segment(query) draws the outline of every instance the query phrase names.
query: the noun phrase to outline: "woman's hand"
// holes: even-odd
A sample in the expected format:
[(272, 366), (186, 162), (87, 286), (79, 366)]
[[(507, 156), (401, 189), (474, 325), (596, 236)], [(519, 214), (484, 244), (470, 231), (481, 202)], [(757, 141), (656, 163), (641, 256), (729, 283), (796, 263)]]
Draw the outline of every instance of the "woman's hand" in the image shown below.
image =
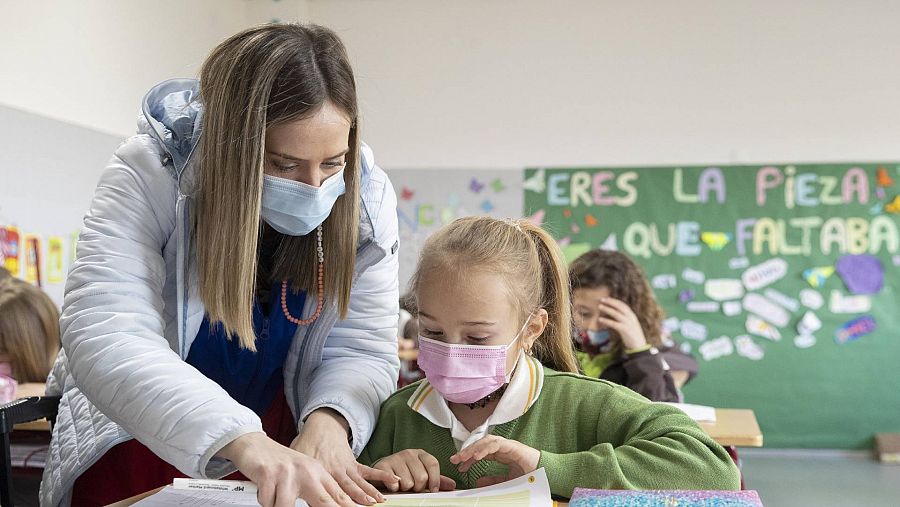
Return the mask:
[(451, 463), (459, 465), (458, 469), (460, 473), (465, 473), (477, 462), (483, 460), (491, 460), (508, 466), (508, 474), (504, 476), (489, 476), (480, 478), (476, 482), (476, 487), (482, 487), (517, 478), (536, 470), (540, 459), (540, 451), (519, 442), (492, 435), (487, 435), (459, 452), (450, 458)]
[(336, 411), (324, 407), (311, 413), (304, 424), (302, 432), (291, 444), (290, 448), (317, 459), (343, 491), (357, 503), (361, 505), (369, 505), (384, 501), (384, 497), (378, 491), (369, 481), (377, 481), (387, 485), (399, 481), (392, 474), (365, 466), (357, 462), (348, 442), (349, 428), (347, 421)]
[(260, 431), (243, 435), (226, 445), (217, 455), (231, 461), (248, 478), (257, 485), (257, 499), (262, 507), (294, 507), (297, 498), (301, 498), (313, 507), (355, 507), (355, 503), (341, 488), (335, 480), (316, 459), (279, 444)]
[(640, 323), (637, 317), (630, 307), (622, 301), (609, 297), (602, 299), (598, 306), (600, 311), (607, 316), (598, 318), (599, 323), (605, 327), (615, 330), (620, 335), (623, 344), (626, 350), (632, 349), (636, 349), (647, 346), (647, 341)]
[(393, 492), (402, 491), (427, 492), (447, 491), (455, 489), (455, 481), (440, 474), (440, 464), (435, 457), (420, 449), (408, 449), (383, 458), (375, 464), (375, 468), (388, 474), (395, 476), (398, 480), (384, 483), (385, 488)]

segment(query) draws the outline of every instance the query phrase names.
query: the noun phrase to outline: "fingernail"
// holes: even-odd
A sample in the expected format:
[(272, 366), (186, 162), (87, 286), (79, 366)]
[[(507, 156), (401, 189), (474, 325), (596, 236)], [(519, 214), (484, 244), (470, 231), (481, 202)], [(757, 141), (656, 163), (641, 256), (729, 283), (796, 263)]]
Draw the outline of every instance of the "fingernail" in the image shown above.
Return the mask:
[(399, 482), (402, 479), (398, 476), (394, 475), (393, 477), (395, 481)]
[(366, 501), (368, 505), (371, 505), (376, 503), (375, 499), (374, 498), (370, 496), (366, 496)]

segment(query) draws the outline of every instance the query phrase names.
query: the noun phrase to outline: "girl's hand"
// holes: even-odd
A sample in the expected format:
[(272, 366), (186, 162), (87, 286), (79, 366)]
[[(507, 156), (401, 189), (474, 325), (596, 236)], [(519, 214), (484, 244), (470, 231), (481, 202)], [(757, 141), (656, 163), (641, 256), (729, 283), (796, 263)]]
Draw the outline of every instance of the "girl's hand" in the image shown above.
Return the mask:
[(540, 459), (540, 451), (519, 442), (492, 435), (487, 435), (459, 452), (450, 458), (451, 463), (459, 465), (458, 469), (460, 473), (465, 473), (477, 462), (483, 460), (491, 460), (508, 466), (509, 473), (505, 476), (489, 476), (480, 478), (476, 483), (476, 487), (482, 487), (517, 478), (536, 470)]
[(449, 491), (455, 489), (455, 481), (440, 474), (440, 464), (436, 458), (423, 450), (419, 449), (408, 449), (383, 458), (377, 462), (374, 468), (394, 476), (395, 480), (383, 482), (385, 488), (393, 492), (402, 491), (426, 492)]
[(600, 310), (607, 317), (599, 317), (598, 320), (601, 325), (614, 330), (620, 335), (623, 344), (626, 350), (631, 349), (635, 349), (647, 346), (647, 341), (638, 318), (629, 306), (623, 302), (613, 298), (608, 297), (603, 299), (598, 306)]
[(371, 505), (385, 500), (383, 496), (369, 481), (379, 481), (386, 484), (394, 481), (394, 477), (389, 473), (362, 465), (357, 462), (348, 442), (348, 422), (337, 412), (330, 409), (319, 409), (310, 414), (303, 427), (303, 431), (291, 444), (291, 448), (318, 460), (339, 486), (356, 503), (362, 505)]
[(279, 444), (260, 431), (243, 435), (226, 445), (217, 455), (231, 461), (248, 478), (258, 486), (257, 499), (262, 507), (294, 507), (297, 498), (301, 498), (313, 507), (355, 507), (355, 504), (319, 462), (315, 459)]

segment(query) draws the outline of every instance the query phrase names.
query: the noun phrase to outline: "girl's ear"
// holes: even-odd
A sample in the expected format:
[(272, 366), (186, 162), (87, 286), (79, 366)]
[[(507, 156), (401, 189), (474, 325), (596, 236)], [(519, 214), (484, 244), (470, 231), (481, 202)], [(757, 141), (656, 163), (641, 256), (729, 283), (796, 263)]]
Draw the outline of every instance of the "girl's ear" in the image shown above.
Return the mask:
[(542, 334), (548, 323), (548, 313), (544, 308), (540, 308), (532, 315), (527, 325), (523, 334), (523, 346), (526, 352), (530, 352), (537, 338)]

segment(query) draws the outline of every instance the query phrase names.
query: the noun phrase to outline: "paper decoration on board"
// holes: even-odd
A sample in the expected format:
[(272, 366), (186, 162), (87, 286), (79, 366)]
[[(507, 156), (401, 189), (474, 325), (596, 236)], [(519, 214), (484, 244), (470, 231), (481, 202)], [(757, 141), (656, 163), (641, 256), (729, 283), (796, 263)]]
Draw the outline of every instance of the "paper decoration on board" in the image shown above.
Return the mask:
[(705, 280), (705, 275), (703, 272), (691, 269), (692, 268), (685, 268), (682, 272), (682, 279), (691, 283), (698, 284), (703, 284)]
[(746, 330), (751, 334), (759, 336), (775, 341), (781, 341), (781, 335), (778, 329), (759, 317), (751, 314), (747, 318), (745, 325)]
[(835, 341), (839, 344), (844, 344), (858, 339), (861, 337), (871, 333), (876, 330), (876, 321), (872, 316), (866, 315), (846, 322), (835, 331)]
[(469, 190), (474, 193), (479, 193), (485, 188), (485, 184), (477, 180), (477, 178), (472, 178), (469, 184)]
[(682, 353), (690, 355), (692, 351), (692, 344), (689, 342), (683, 342), (679, 344), (679, 349)]
[(900, 214), (900, 195), (894, 197), (892, 201), (885, 205), (884, 209), (887, 213), (896, 214)]
[(568, 264), (592, 249), (589, 243), (572, 243), (561, 247), (561, 250), (564, 256), (565, 261)]
[(791, 315), (783, 308), (762, 295), (755, 293), (747, 293), (743, 299), (742, 304), (745, 311), (760, 316), (764, 316), (764, 319), (777, 327), (782, 327), (787, 326), (790, 321)]
[[(884, 203), (880, 202), (876, 202), (868, 211), (870, 215), (876, 215), (881, 214), (884, 210)], [(878, 194), (880, 189), (882, 194), (884, 190), (879, 187), (876, 191), (876, 194)], [(876, 196), (880, 199), (884, 199), (884, 196)]]
[(502, 192), (507, 188), (501, 178), (497, 178), (490, 182), (491, 189), (496, 193), (500, 193)]
[(749, 267), (750, 263), (748, 257), (737, 257), (729, 259), (728, 264), (729, 269), (743, 269)]
[(685, 304), (693, 300), (695, 296), (694, 290), (690, 289), (685, 289), (680, 291), (678, 297), (680, 303)]
[(816, 288), (822, 287), (827, 279), (834, 273), (835, 269), (831, 266), (823, 266), (819, 267), (816, 267), (804, 270), (802, 274), (803, 277), (811, 287)]
[(557, 241), (558, 246), (563, 247), (567, 246), (571, 244), (571, 237), (567, 236), (558, 240)]
[(810, 309), (817, 310), (824, 305), (824, 298), (821, 293), (812, 289), (806, 288), (800, 291), (800, 300), (803, 305)]
[(718, 302), (714, 301), (692, 301), (687, 303), (686, 310), (692, 313), (713, 313), (718, 312), (720, 306)]
[(564, 217), (569, 218), (571, 218), (572, 214), (572, 211), (569, 209), (564, 209), (563, 213)]
[(722, 304), (722, 308), (723, 312), (726, 316), (736, 316), (742, 312), (742, 305), (740, 301), (727, 301)]
[(405, 201), (409, 201), (413, 199), (414, 195), (414, 192), (406, 187), (407, 186), (403, 186), (401, 190), (401, 199)]
[(872, 306), (871, 298), (866, 295), (862, 295), (844, 296), (840, 291), (832, 290), (830, 294), (829, 304), (829, 308), (832, 313), (844, 314), (853, 313), (862, 313), (870, 311)]
[(494, 209), (494, 205), (493, 204), (489, 199), (486, 199), (481, 203), (480, 208), (484, 213), (489, 213)]
[(835, 270), (844, 282), (851, 294), (876, 294), (882, 290), (884, 278), (884, 267), (879, 258), (872, 255), (864, 254), (860, 255), (844, 255), (836, 262)]
[(533, 214), (525, 219), (534, 225), (540, 227), (543, 225), (543, 221), (545, 216), (546, 211), (542, 209), (537, 211)]
[(63, 256), (63, 238), (57, 236), (53, 236), (48, 239), (47, 264), (47, 279), (48, 283), (61, 283), (64, 279)]
[(680, 330), (681, 335), (686, 338), (689, 339), (701, 341), (707, 338), (708, 331), (707, 327), (697, 322), (686, 319), (681, 321)]
[(892, 258), (892, 261), (894, 266), (900, 266), (900, 254), (896, 255), (895, 254)]
[(542, 193), (546, 190), (545, 177), (545, 169), (538, 169), (534, 174), (523, 182), (523, 189), (538, 193)]
[(726, 336), (721, 336), (721, 337), (705, 342), (699, 346), (698, 350), (705, 361), (710, 361), (715, 359), (733, 354), (734, 350), (731, 339)]
[(615, 233), (611, 233), (607, 238), (601, 245), (600, 248), (604, 250), (618, 251), (617, 241)]
[(654, 276), (651, 280), (651, 286), (655, 289), (670, 289), (676, 287), (677, 281), (675, 274), (661, 274)]
[(748, 268), (742, 275), (742, 280), (745, 286), (748, 291), (759, 289), (778, 281), (786, 275), (788, 270), (788, 264), (784, 259), (778, 258), (773, 258), (755, 266)]
[(680, 325), (680, 318), (672, 316), (666, 319), (662, 322), (662, 326), (665, 331), (671, 334), (679, 329)]
[(570, 229), (572, 233), (572, 234), (576, 234), (580, 233), (580, 229), (581, 230), (577, 223), (574, 223), (574, 222), (570, 224)]
[(705, 281), (704, 292), (706, 296), (715, 301), (720, 301), (731, 300), (741, 298), (744, 294), (744, 288), (741, 281), (737, 279), (710, 279)]
[(882, 166), (877, 168), (876, 177), (877, 185), (881, 187), (888, 187), (893, 185), (894, 181), (890, 176), (886, 168)]
[(40, 238), (34, 234), (26, 234), (24, 239), (25, 251), (24, 249), (25, 269), (25, 273), (24, 280), (29, 283), (34, 284), (40, 287), (42, 285), (41, 262), (41, 251)]
[(816, 344), (816, 340), (815, 336), (811, 335), (799, 335), (794, 338), (794, 344), (797, 348), (804, 349), (809, 348)]
[(598, 221), (592, 214), (589, 213), (585, 215), (584, 220), (585, 224), (589, 227), (593, 227), (597, 226), (599, 222)]
[(4, 266), (13, 276), (17, 276), (20, 272), (20, 257), (22, 250), (21, 239), (19, 229), (13, 226), (7, 226), (5, 227), (0, 227), (0, 248), (2, 248), (2, 254), (4, 261)]
[(701, 232), (701, 241), (707, 245), (712, 251), (720, 251), (731, 241), (731, 234), (719, 232)]
[(791, 312), (795, 312), (799, 310), (800, 305), (799, 301), (773, 288), (766, 288), (763, 293), (765, 297), (787, 309)]
[(796, 327), (799, 334), (802, 335), (812, 335), (822, 327), (822, 321), (811, 311), (807, 311), (798, 322)]
[(741, 335), (734, 338), (734, 344), (738, 355), (755, 361), (763, 359), (764, 355), (764, 350), (760, 345), (753, 341), (749, 335)]

